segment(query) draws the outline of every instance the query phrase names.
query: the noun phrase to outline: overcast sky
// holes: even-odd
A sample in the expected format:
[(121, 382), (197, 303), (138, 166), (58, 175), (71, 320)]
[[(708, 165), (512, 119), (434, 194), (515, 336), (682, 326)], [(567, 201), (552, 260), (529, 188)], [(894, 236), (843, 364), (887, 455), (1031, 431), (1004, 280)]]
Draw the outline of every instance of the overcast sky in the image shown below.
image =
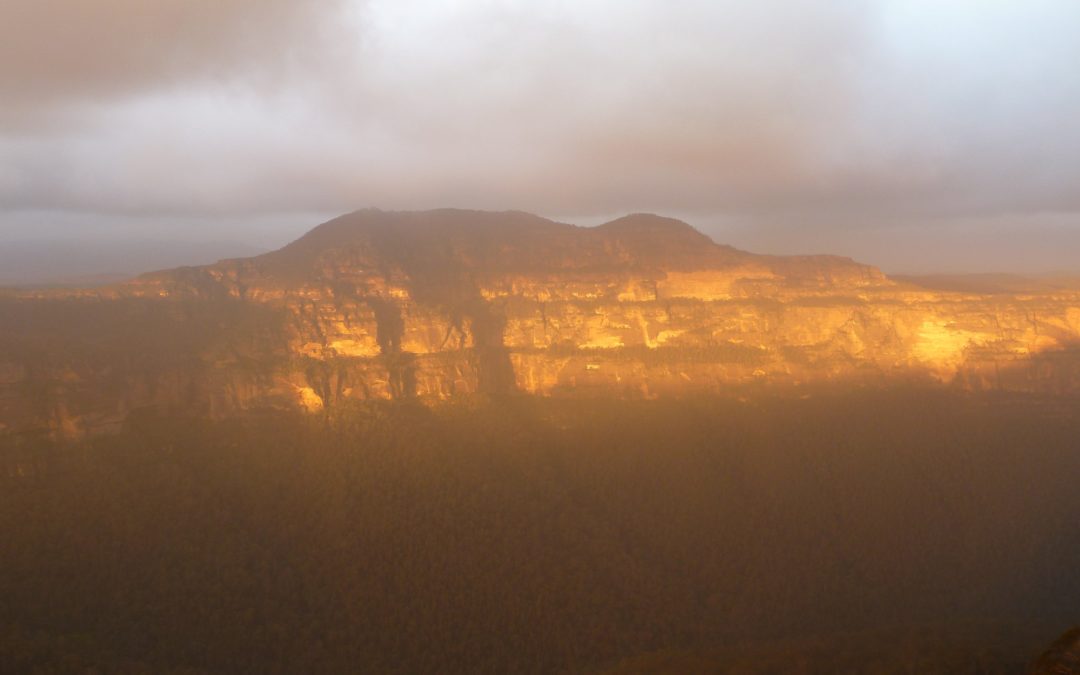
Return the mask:
[(1053, 0), (0, 0), (0, 241), (40, 237), (240, 240), (259, 246), (277, 246), (330, 216), (363, 207), (521, 209), (583, 225), (637, 210), (680, 216), (719, 240), (762, 252), (834, 252), (853, 256), (891, 271), (1080, 270), (1080, 1)]

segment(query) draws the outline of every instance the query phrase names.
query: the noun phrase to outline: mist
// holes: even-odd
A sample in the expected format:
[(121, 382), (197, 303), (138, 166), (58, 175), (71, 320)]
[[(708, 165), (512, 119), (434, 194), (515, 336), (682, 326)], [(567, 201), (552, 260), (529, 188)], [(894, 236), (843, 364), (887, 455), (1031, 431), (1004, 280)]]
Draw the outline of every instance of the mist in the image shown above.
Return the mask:
[(1080, 2), (1069, 0), (0, 0), (0, 621), (0, 673), (983, 673), (1080, 674), (1080, 492), (1080, 76)]

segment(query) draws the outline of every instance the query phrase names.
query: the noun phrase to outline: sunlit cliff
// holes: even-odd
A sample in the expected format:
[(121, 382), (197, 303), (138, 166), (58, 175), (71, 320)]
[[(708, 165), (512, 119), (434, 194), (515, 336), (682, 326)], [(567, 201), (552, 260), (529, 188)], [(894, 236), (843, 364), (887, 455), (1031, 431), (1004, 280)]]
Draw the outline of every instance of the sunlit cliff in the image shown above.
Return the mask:
[(891, 280), (875, 268), (832, 256), (782, 257), (756, 255), (718, 244), (681, 221), (649, 215), (632, 215), (595, 228), (580, 228), (526, 214), (447, 210), (407, 213), (366, 210), (325, 223), (283, 249), (261, 256), (154, 273), (110, 288), (88, 291), (23, 292), (0, 299), (0, 427), (9, 431), (43, 427), (66, 437), (115, 426), (136, 408), (155, 407), (216, 416), (254, 407), (275, 406), (318, 411), (345, 399), (400, 398), (443, 399), (474, 392), (647, 397), (718, 391), (738, 385), (795, 387), (829, 381), (882, 385), (897, 380), (964, 388), (1068, 394), (1080, 391), (1080, 291), (978, 294), (931, 290)]

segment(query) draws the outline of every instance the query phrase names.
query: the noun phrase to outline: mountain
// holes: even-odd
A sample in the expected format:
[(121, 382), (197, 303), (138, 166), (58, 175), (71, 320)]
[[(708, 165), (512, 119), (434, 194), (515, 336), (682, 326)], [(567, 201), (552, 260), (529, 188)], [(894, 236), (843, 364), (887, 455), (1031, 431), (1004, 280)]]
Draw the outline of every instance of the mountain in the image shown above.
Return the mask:
[(257, 256), (146, 274), (128, 282), (95, 289), (10, 292), (0, 301), (0, 431), (46, 429), (64, 438), (115, 427), (136, 409), (147, 407), (217, 417), (252, 408), (277, 407), (317, 411), (348, 399), (446, 399), (476, 393), (649, 398), (765, 385), (786, 389), (831, 381), (879, 385), (900, 381), (978, 390), (1000, 390), (1069, 395), (1080, 390), (1080, 291), (1063, 287), (1024, 293), (943, 291), (889, 278), (873, 267), (834, 256), (777, 257), (749, 253), (716, 243), (682, 221), (639, 213), (588, 229), (524, 213), (451, 210), (396, 212), (362, 210), (327, 222), (280, 250)]

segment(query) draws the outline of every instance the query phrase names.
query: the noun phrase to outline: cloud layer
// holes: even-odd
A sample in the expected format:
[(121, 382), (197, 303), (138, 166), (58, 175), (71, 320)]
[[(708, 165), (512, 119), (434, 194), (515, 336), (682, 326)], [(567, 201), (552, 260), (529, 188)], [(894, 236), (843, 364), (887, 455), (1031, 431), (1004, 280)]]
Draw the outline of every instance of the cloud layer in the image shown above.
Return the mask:
[(6, 0), (0, 30), (0, 94), (15, 113), (40, 112), (75, 102), (107, 104), (114, 99), (146, 91), (165, 88), (194, 79), (212, 79), (273, 68), (302, 57), (294, 52), (306, 34), (319, 33), (325, 12), (340, 8), (329, 0), (158, 0)]
[(1036, 231), (1052, 212), (1057, 232), (1080, 207), (1080, 132), (1080, 80), (1073, 71), (1080, 60), (1080, 6), (1067, 0), (876, 0), (860, 3), (824, 3), (807, 0), (590, 0), (586, 2), (281, 0), (9, 0), (0, 34), (0, 228), (16, 229), (28, 213), (63, 211), (85, 214), (90, 227), (114, 217), (150, 223), (179, 218), (237, 219), (295, 212), (338, 212), (363, 206), (519, 208), (565, 217), (647, 210), (680, 214), (723, 235), (725, 222), (754, 241), (796, 241), (836, 250), (881, 229), (961, 228), (965, 232)]

